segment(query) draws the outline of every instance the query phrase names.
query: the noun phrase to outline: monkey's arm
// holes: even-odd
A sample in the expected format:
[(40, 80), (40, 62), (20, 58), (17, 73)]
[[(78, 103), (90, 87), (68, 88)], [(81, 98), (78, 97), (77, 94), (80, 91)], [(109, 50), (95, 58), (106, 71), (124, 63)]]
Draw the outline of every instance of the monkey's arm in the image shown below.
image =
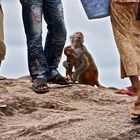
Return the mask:
[(73, 75), (72, 74), (72, 78), (75, 82), (77, 80), (79, 75), (82, 74), (86, 69), (87, 71), (88, 66), (89, 68), (89, 63), (88, 59), (84, 53), (83, 53), (80, 55), (81, 65), (77, 68), (76, 69)]
[(72, 72), (73, 74), (72, 70), (74, 65), (72, 61), (64, 61), (63, 64), (64, 68), (65, 66), (66, 72), (66, 76), (70, 76), (71, 79), (72, 76)]

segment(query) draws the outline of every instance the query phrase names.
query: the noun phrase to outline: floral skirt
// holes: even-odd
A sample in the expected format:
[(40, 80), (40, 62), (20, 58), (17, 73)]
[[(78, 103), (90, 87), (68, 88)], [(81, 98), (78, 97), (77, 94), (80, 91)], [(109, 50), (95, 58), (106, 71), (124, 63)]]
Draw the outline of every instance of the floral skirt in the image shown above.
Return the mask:
[(121, 78), (123, 78), (131, 76), (139, 76), (140, 74), (140, 21), (135, 21), (138, 3), (116, 3), (112, 1), (111, 2), (111, 20), (114, 36), (118, 50), (120, 55), (121, 65)]

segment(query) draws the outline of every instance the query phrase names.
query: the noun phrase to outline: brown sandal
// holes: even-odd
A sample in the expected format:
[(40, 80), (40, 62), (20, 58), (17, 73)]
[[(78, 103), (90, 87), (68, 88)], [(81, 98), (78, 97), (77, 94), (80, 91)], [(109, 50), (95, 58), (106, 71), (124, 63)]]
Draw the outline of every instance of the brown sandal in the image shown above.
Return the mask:
[[(32, 88), (36, 93), (41, 94), (45, 93), (49, 91), (49, 89), (47, 85), (47, 81), (45, 79), (41, 78), (37, 78), (33, 81)], [(45, 87), (43, 89), (39, 89), (38, 87)]]

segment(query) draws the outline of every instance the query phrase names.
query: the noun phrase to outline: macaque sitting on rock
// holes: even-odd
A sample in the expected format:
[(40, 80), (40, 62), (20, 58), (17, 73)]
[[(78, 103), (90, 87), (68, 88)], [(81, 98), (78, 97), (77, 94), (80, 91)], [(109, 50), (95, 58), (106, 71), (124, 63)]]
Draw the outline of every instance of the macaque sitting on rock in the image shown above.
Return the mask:
[[(66, 74), (67, 78), (68, 78), (75, 82), (76, 81), (81, 84), (85, 84), (99, 87), (101, 86), (98, 81), (98, 71), (96, 66), (90, 54), (87, 50), (83, 44), (84, 42), (84, 38), (82, 33), (80, 32), (76, 32), (70, 37), (71, 45), (66, 47), (64, 50), (64, 54), (67, 56), (67, 60), (65, 61), (64, 61), (63, 65), (66, 69)], [(73, 66), (75, 70), (73, 73)]]

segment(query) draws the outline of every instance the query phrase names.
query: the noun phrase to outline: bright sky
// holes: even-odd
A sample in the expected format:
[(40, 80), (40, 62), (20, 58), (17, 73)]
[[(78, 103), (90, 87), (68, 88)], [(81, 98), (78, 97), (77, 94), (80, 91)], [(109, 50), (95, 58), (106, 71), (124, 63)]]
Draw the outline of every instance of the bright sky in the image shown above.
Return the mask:
[[(128, 79), (122, 80), (120, 77), (119, 56), (114, 40), (111, 27), (110, 19), (106, 18), (98, 20), (88, 20), (86, 16), (82, 6), (80, 2), (80, 0), (62, 0), (65, 14), (65, 19), (68, 35), (67, 43), (65, 44), (69, 44), (69, 36), (75, 32), (78, 31), (84, 32), (83, 33), (85, 37), (85, 45), (92, 55), (97, 66), (99, 70), (99, 80), (103, 85), (108, 86), (114, 86), (121, 87), (128, 86)], [(7, 54), (6, 59), (3, 63), (1, 71), (1, 74), (7, 77), (14, 78), (20, 77), (28, 74), (27, 60), (26, 43), (22, 21), (21, 12), (21, 6), (19, 2), (19, 0), (2, 0), (5, 17), (4, 24), (5, 22), (5, 41), (7, 48)], [(59, 71), (63, 74), (65, 73), (62, 64), (65, 58), (63, 55), (59, 68)], [(43, 38), (45, 38), (46, 32), (47, 32), (46, 27), (44, 22), (43, 25)]]

